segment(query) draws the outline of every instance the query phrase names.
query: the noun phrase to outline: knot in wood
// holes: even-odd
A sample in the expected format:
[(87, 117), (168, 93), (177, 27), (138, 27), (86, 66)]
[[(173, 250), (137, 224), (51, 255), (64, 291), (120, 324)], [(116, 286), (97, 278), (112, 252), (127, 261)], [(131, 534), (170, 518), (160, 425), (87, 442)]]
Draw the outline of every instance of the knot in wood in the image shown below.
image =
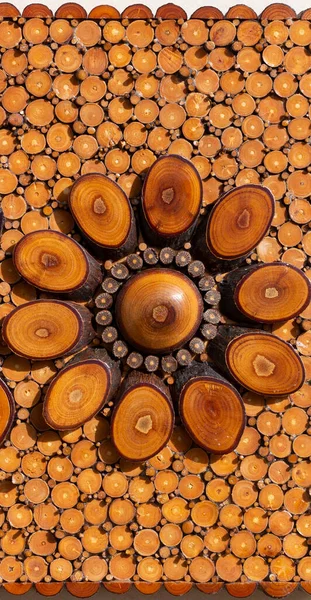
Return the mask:
[(93, 209), (94, 213), (97, 214), (104, 214), (106, 210), (106, 206), (104, 200), (100, 197), (99, 197), (94, 200)]
[(49, 336), (49, 332), (48, 329), (44, 328), (40, 328), (36, 330), (35, 334), (40, 338), (47, 338)]
[(250, 212), (246, 209), (244, 209), (239, 216), (237, 220), (237, 224), (239, 228), (244, 229), (248, 228), (250, 224)]
[(258, 354), (253, 362), (254, 369), (256, 373), (257, 376), (262, 377), (267, 377), (273, 374), (276, 365), (268, 359), (262, 355)]
[(138, 419), (136, 424), (135, 427), (138, 431), (144, 434), (148, 434), (150, 430), (151, 430), (153, 425), (152, 420), (150, 415), (148, 414)]
[(41, 257), (41, 263), (42, 263), (44, 267), (48, 268), (53, 267), (58, 265), (58, 260), (56, 256), (48, 253), (43, 253)]
[(69, 395), (69, 400), (71, 403), (75, 403), (80, 401), (82, 398), (83, 394), (81, 390), (79, 389), (74, 389), (76, 390), (72, 390)]
[(278, 297), (279, 294), (278, 290), (274, 287), (270, 287), (272, 288), (266, 288), (265, 291), (265, 298), (271, 299), (274, 298)]
[(168, 314), (168, 308), (164, 305), (157, 305), (153, 310), (152, 315), (154, 320), (159, 323), (164, 323), (167, 318)]
[(170, 205), (174, 198), (174, 189), (172, 188), (168, 188), (164, 190), (163, 190), (161, 195), (163, 203)]

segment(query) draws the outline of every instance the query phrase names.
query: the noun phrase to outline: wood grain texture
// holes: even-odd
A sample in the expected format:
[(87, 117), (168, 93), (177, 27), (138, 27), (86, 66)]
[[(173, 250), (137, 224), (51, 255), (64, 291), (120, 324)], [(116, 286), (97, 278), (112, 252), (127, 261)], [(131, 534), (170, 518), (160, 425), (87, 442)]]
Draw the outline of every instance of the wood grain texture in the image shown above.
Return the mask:
[(146, 595), (156, 594), (162, 584), (171, 595), (185, 596), (194, 585), (204, 594), (213, 594), (225, 587), (230, 597), (247, 598), (258, 587), (269, 596), (281, 599), (299, 587), (310, 594), (310, 409), (311, 350), (310, 267), (311, 247), (310, 8), (299, 16), (287, 4), (270, 4), (258, 18), (250, 7), (237, 3), (224, 16), (216, 7), (202, 6), (189, 19), (183, 9), (171, 2), (158, 8), (155, 16), (145, 4), (130, 5), (120, 14), (116, 6), (100, 5), (88, 12), (77, 3), (64, 3), (54, 14), (45, 4), (31, 4), (20, 14), (13, 4), (0, 3), (0, 189), (2, 233), (0, 243), (0, 352), (3, 428), (0, 422), (0, 582), (11, 594), (22, 595), (33, 586), (44, 596), (55, 596), (63, 586), (75, 597), (92, 597), (102, 586), (111, 593), (124, 594), (133, 586)]

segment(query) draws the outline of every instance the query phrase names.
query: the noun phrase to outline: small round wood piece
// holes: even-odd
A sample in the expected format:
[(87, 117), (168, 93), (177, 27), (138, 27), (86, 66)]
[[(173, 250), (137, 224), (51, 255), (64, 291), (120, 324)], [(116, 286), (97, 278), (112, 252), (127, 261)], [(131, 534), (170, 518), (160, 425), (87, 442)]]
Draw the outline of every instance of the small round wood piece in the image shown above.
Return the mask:
[(18, 306), (6, 316), (3, 322), (2, 332), (3, 338), (10, 349), (17, 355), (34, 360), (52, 359), (76, 352), (92, 340), (95, 334), (91, 324), (92, 315), (88, 309), (75, 303), (56, 300), (35, 300)]
[(187, 431), (199, 446), (214, 454), (227, 454), (236, 448), (242, 435), (245, 425), (245, 409), (240, 395), (230, 383), (208, 366), (198, 364), (191, 366), (181, 372), (182, 385), (180, 386), (179, 401), (179, 409), (181, 418)]
[(0, 446), (6, 438), (9, 433), (12, 426), (15, 412), (15, 405), (13, 397), (9, 389), (5, 383), (1, 378), (0, 381)]
[(300, 357), (293, 349), (290, 344), (271, 334), (257, 331), (240, 334), (228, 344), (225, 355), (226, 364), (230, 372), (239, 383), (251, 391), (261, 394), (270, 395), (286, 395), (298, 390), (304, 382), (304, 368)]
[(139, 372), (134, 372), (124, 381), (120, 396), (113, 412), (111, 426), (111, 436), (120, 455), (129, 460), (136, 461), (143, 461), (157, 454), (167, 443), (172, 433), (174, 421), (174, 414), (169, 391), (166, 385), (156, 376), (152, 374), (143, 374)]
[(70, 209), (79, 227), (83, 233), (93, 245), (102, 251), (106, 250), (106, 255), (112, 258), (119, 258), (125, 254), (134, 250), (136, 239), (136, 228), (132, 209), (128, 199), (121, 187), (111, 179), (102, 174), (95, 174), (82, 175), (71, 188), (69, 202)]
[(134, 276), (127, 282), (119, 293), (116, 303), (116, 316), (119, 327), (126, 340), (142, 351), (155, 353), (168, 352), (184, 345), (195, 333), (200, 323), (203, 312), (203, 304), (201, 296), (197, 288), (189, 278), (181, 273), (170, 269), (159, 268), (147, 270)]
[(198, 218), (202, 199), (202, 184), (201, 179), (193, 163), (182, 157), (171, 154), (160, 158), (152, 165), (147, 174), (142, 191), (142, 205), (144, 217), (146, 222), (145, 233), (152, 244), (160, 241), (168, 245), (179, 246), (189, 240)]
[(89, 351), (85, 360), (75, 360), (58, 373), (50, 385), (45, 396), (43, 410), (44, 417), (49, 426), (57, 430), (71, 430), (79, 427), (96, 415), (114, 394), (120, 381), (120, 372), (115, 362), (110, 359), (105, 351), (98, 349), (93, 352)]
[(266, 323), (289, 320), (302, 313), (310, 302), (311, 288), (309, 280), (299, 268), (279, 262), (274, 262), (256, 266), (247, 267), (231, 271), (222, 281), (220, 285), (224, 312), (231, 312), (231, 308), (239, 310), (240, 315), (232, 314), (232, 317), (240, 316), (239, 320), (243, 321), (244, 317), (253, 320)]
[(30, 284), (44, 291), (74, 295), (75, 299), (88, 300), (92, 295), (101, 281), (101, 271), (100, 266), (95, 259), (88, 254), (75, 240), (60, 232), (52, 230), (44, 230), (31, 232), (24, 236), (14, 248), (14, 265), (23, 278)]

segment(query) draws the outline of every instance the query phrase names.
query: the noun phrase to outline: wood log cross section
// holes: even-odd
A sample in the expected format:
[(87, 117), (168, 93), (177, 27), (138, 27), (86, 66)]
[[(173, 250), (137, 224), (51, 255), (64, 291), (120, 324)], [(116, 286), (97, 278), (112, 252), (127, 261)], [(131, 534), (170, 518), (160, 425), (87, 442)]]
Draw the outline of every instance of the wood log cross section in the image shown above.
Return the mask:
[(0, 584), (13, 593), (25, 593), (32, 584), (42, 595), (55, 595), (65, 586), (75, 596), (90, 597), (102, 581), (107, 591), (126, 592), (131, 581), (144, 594), (156, 593), (161, 583), (174, 595), (184, 595), (194, 583), (204, 593), (214, 593), (224, 585), (231, 596), (247, 597), (260, 585), (271, 597), (284, 597), (299, 585), (311, 594), (310, 515), (311, 317), (311, 218), (310, 85), (311, 12), (307, 10), (299, 17), (286, 5), (270, 5), (259, 18), (246, 5), (233, 6), (225, 17), (216, 8), (202, 7), (190, 18), (176, 5), (163, 5), (154, 16), (144, 4), (128, 7), (121, 16), (113, 6), (96, 7), (88, 17), (82, 7), (72, 2), (59, 8), (55, 16), (43, 5), (29, 5), (21, 16), (12, 4), (0, 3), (0, 325)]

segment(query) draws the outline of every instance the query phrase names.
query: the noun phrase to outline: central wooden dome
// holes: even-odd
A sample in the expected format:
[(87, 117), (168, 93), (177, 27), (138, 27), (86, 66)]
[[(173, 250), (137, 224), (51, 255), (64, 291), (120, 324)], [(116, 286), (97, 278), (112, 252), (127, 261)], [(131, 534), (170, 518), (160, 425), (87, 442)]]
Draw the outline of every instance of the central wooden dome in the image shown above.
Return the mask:
[(155, 268), (143, 272), (131, 278), (123, 288), (117, 299), (116, 308), (116, 314), (118, 325), (124, 337), (134, 346), (142, 351), (151, 352), (156, 354), (171, 351), (182, 346), (194, 335), (201, 321), (203, 310), (203, 303), (199, 291), (189, 278), (177, 271), (170, 269)]

